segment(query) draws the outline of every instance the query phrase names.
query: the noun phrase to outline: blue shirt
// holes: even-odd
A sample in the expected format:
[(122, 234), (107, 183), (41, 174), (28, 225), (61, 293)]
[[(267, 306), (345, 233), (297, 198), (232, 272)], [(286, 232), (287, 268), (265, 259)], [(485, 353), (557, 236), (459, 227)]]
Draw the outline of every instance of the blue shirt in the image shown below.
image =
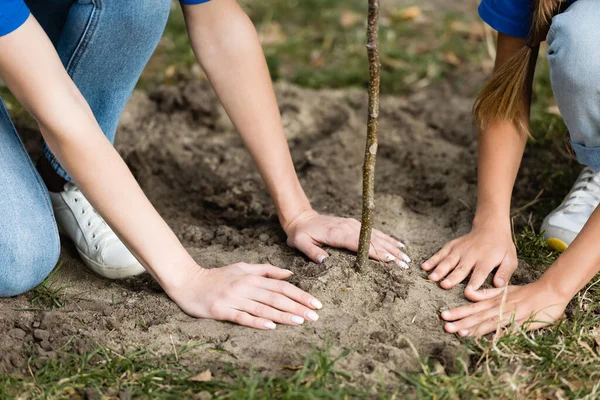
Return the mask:
[[(486, 23), (499, 32), (512, 36), (520, 38), (526, 38), (529, 33), (531, 25), (533, 0), (482, 0), (479, 7), (479, 15)], [(572, 0), (567, 3), (572, 3), (576, 0)]]
[[(24, 1), (25, 0), (0, 0), (0, 36), (3, 36), (15, 30), (19, 27), (26, 21), (30, 14), (30, 12)], [(180, 3), (189, 5), (194, 4), (198, 4), (206, 2), (211, 0), (180, 0)], [(128, 0), (121, 0), (124, 1)]]

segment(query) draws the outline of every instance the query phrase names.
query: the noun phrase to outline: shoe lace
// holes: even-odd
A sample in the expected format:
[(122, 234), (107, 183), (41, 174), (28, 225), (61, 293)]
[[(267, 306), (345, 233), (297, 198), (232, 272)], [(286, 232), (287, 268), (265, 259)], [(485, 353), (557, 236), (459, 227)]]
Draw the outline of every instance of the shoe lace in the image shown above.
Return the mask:
[(92, 243), (97, 251), (99, 248), (99, 244), (107, 238), (113, 237), (112, 230), (104, 220), (93, 207), (81, 192), (79, 188), (74, 185), (72, 190), (78, 194), (74, 197), (74, 201), (80, 204), (80, 211), (82, 215), (90, 215), (85, 223), (91, 230), (92, 236), (91, 234)]
[(574, 212), (583, 211), (582, 209), (595, 209), (600, 202), (600, 172), (595, 171), (590, 168), (586, 167), (582, 173), (581, 173), (571, 191), (565, 200), (564, 205), (566, 210)]

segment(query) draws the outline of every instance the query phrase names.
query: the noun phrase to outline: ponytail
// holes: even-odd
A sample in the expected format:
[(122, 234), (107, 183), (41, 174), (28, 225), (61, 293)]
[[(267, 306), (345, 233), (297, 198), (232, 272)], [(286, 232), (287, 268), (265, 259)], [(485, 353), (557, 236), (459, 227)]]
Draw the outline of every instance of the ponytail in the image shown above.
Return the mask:
[(552, 17), (558, 13), (563, 0), (533, 0), (532, 25), (527, 40), (526, 46), (521, 49), (495, 71), (491, 78), (478, 95), (473, 108), (475, 123), (481, 131), (485, 130), (490, 123), (501, 121), (512, 121), (520, 130), (528, 132), (527, 123), (521, 107), (521, 100), (523, 96), (528, 75), (532, 64), (536, 63), (537, 49), (546, 36), (550, 27)]

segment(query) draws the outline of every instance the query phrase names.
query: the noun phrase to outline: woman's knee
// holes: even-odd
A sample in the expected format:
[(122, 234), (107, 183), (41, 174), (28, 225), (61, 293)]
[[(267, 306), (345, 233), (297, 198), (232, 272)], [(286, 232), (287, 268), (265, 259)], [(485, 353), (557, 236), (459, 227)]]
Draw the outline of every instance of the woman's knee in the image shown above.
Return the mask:
[[(60, 252), (59, 238), (55, 226), (50, 226), (45, 229), (36, 228), (31, 230), (9, 233), (11, 239), (3, 241), (3, 245), (0, 249), (0, 297), (9, 297), (18, 295), (28, 291), (40, 284), (51, 272), (58, 263)], [(2, 236), (7, 236), (5, 231)]]
[(171, 0), (131, 0), (126, 2), (119, 1), (107, 2), (106, 6), (115, 9), (110, 13), (116, 17), (112, 22), (116, 25), (111, 28), (122, 32), (120, 33), (136, 40), (143, 40), (149, 43), (158, 43), (164, 31), (169, 16), (171, 5)]
[[(600, 41), (600, 29), (598, 29), (598, 21), (600, 17), (600, 4), (595, 0), (578, 0), (563, 13), (554, 18), (551, 27), (548, 37), (549, 48), (548, 54), (553, 82), (559, 85), (559, 91), (568, 92), (587, 93), (592, 92), (597, 93), (600, 88), (600, 81), (598, 73), (600, 69), (600, 53), (594, 51)], [(559, 96), (564, 94), (558, 92)]]

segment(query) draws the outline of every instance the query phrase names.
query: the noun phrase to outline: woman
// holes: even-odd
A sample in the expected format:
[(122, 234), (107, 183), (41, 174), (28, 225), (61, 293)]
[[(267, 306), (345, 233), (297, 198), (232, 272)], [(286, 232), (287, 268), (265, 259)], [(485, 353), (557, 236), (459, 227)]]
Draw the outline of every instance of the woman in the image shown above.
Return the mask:
[[(225, 320), (260, 329), (274, 329), (276, 324), (301, 325), (306, 319), (317, 320), (321, 302), (285, 281), (292, 272), (267, 265), (236, 264), (210, 270), (199, 267), (155, 211), (112, 146), (119, 117), (167, 22), (171, 0), (3, 0), (0, 4), (0, 76), (12, 92), (36, 119), (45, 140), (44, 155), (36, 173), (2, 104), (0, 108), (0, 184), (4, 191), (0, 199), (0, 296), (15, 296), (39, 284), (52, 270), (59, 256), (59, 239), (55, 219), (74, 242), (85, 263), (101, 275), (111, 278), (130, 276), (147, 270), (182, 309), (192, 316)], [(302, 251), (314, 262), (322, 263), (327, 256), (324, 245), (357, 250), (359, 227), (358, 221), (320, 215), (312, 209), (294, 171), (266, 65), (255, 29), (235, 0), (181, 0), (193, 50), (251, 154), (272, 197), (289, 245)], [(386, 261), (408, 262), (397, 241), (378, 231), (373, 236), (372, 258)]]

